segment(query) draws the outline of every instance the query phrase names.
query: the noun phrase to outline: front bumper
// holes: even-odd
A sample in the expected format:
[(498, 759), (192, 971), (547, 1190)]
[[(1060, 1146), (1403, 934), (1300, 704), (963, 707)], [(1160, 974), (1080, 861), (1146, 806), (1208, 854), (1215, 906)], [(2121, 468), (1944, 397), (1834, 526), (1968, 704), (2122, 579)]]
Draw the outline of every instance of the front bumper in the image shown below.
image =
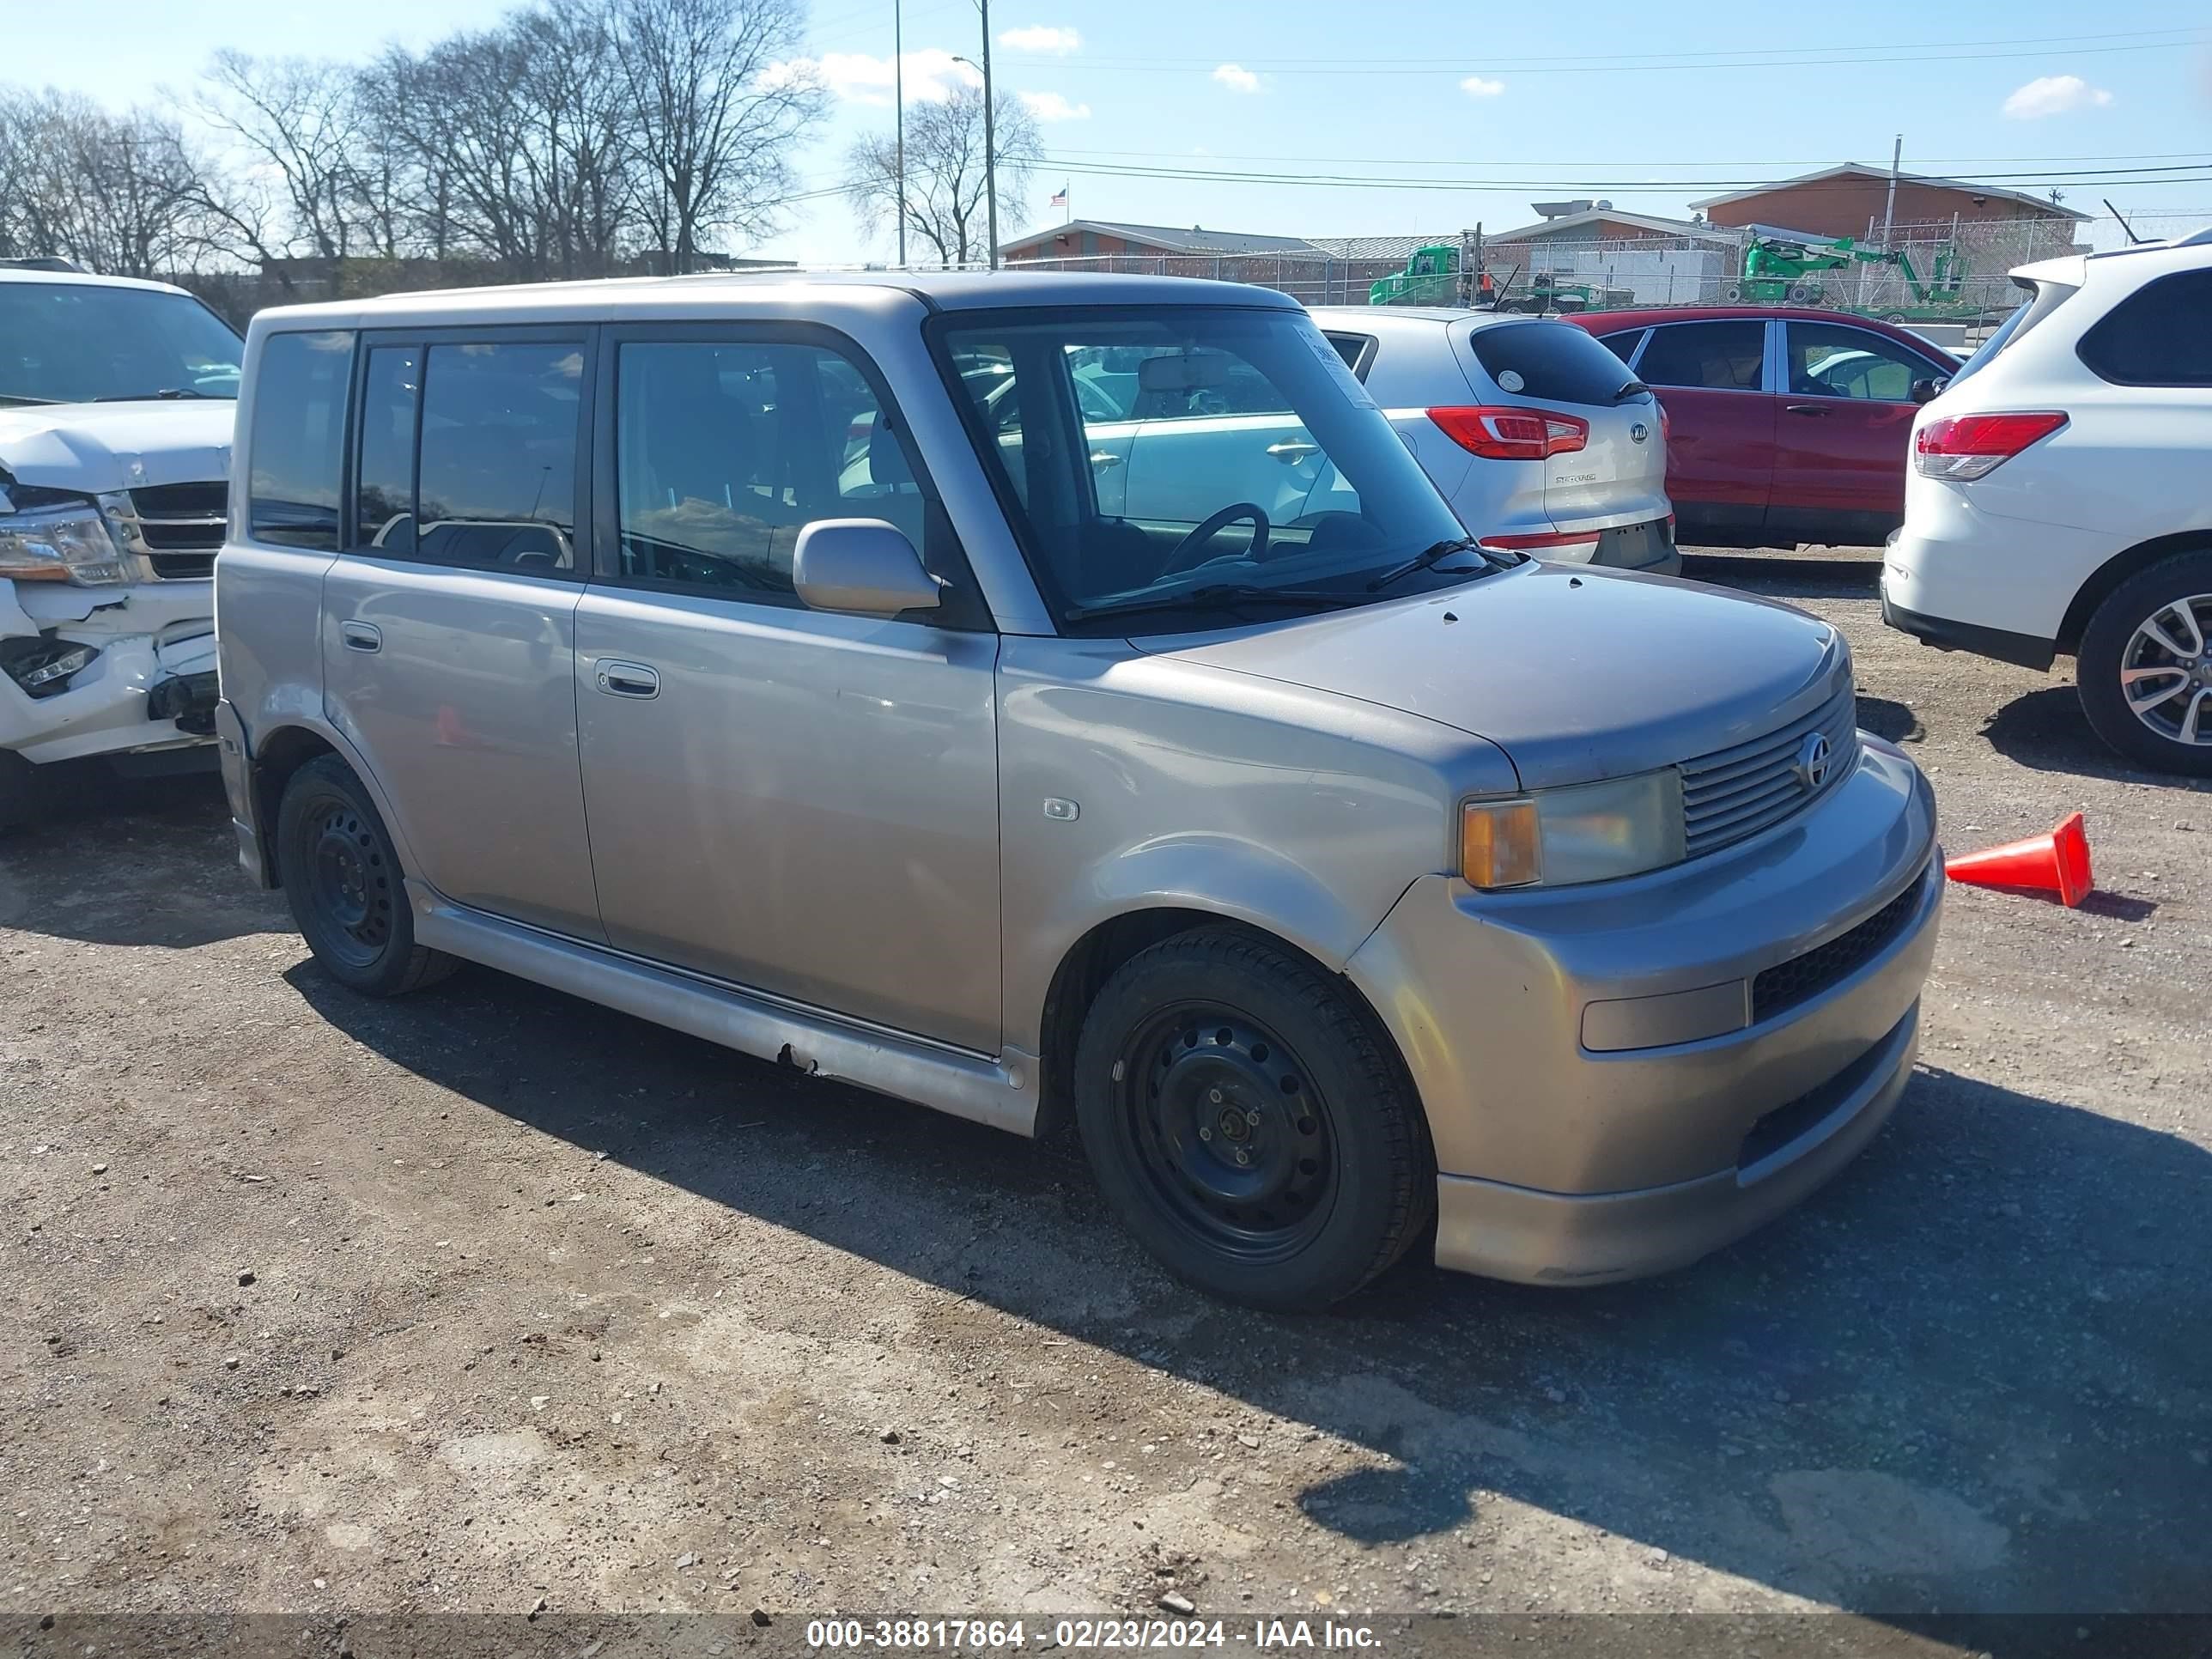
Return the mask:
[(210, 743), (216, 672), (211, 581), (187, 580), (91, 590), (0, 581), (0, 638), (43, 636), (95, 647), (99, 655), (57, 693), (34, 698), (0, 673), (0, 746), (33, 766)]
[(1582, 1283), (1656, 1273), (1694, 1259), (1766, 1220), (1826, 1178), (1869, 1139), (1903, 1090), (1917, 1040), (1918, 998), (1934, 953), (1943, 889), (1931, 793), (1908, 759), (1871, 738), (1856, 770), (1808, 812), (1723, 853), (1627, 881), (1522, 894), (1483, 894), (1448, 876), (1423, 877), (1346, 967), (1397, 1040), (1425, 1107), (1441, 1174), (1437, 1261), (1446, 1267), (1531, 1282)]

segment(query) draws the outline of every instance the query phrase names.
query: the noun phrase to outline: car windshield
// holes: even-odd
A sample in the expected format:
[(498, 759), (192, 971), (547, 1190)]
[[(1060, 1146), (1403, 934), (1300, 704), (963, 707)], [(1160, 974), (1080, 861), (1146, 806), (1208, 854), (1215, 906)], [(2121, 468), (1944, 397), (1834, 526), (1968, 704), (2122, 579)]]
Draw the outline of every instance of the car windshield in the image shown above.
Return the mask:
[(200, 301), (183, 294), (81, 283), (33, 283), (0, 281), (0, 404), (191, 397), (234, 398), (238, 392), (242, 347), (240, 337)]
[(1064, 622), (1110, 632), (1109, 614), (1143, 610), (1167, 626), (1197, 623), (1198, 612), (1224, 611), (1276, 615), (1367, 600), (1376, 578), (1411, 576), (1395, 593), (1492, 566), (1474, 554), (1453, 559), (1467, 533), (1390, 426), (1305, 313), (1288, 309), (1152, 307), (1013, 311), (947, 319), (937, 338), (972, 433), (1001, 490), (1041, 585)]

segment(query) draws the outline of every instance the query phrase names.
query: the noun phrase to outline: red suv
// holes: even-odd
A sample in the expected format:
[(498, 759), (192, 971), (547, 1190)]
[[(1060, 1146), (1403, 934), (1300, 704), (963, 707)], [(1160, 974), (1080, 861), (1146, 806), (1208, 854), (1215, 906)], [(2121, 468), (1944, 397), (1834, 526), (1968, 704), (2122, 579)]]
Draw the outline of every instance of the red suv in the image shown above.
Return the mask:
[(1579, 313), (1567, 318), (1607, 344), (1657, 394), (1668, 419), (1667, 485), (1682, 543), (1725, 545), (1879, 544), (1902, 523), (1910, 434), (1917, 404), (1932, 397), (1960, 365), (1940, 349), (1898, 326), (1834, 311), (1767, 307), (1713, 307)]

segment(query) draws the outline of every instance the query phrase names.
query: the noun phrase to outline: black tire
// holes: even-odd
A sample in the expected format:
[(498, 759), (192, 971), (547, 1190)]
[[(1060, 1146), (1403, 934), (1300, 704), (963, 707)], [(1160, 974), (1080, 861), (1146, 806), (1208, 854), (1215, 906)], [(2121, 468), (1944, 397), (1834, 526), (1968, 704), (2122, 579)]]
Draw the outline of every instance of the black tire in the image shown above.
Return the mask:
[(341, 984), (367, 995), (386, 997), (405, 994), (446, 978), (459, 965), (456, 958), (415, 944), (411, 913), (404, 891), (401, 864), (381, 819), (355, 773), (336, 757), (325, 755), (301, 766), (285, 786), (277, 820), (277, 856), (283, 887), (296, 925), (321, 967)]
[(1235, 929), (1206, 928), (1172, 937), (1138, 954), (1109, 978), (1088, 1012), (1076, 1052), (1075, 1111), (1084, 1146), (1100, 1187), (1129, 1231), (1174, 1273), (1212, 1295), (1275, 1312), (1316, 1311), (1351, 1295), (1391, 1266), (1429, 1226), (1436, 1203), (1433, 1155), (1408, 1080), (1371, 1017), (1311, 962), (1273, 942)]
[[(2212, 690), (2212, 654), (2201, 649), (2193, 660), (2154, 647), (2133, 663), (2128, 659), (2138, 630), (2180, 600), (2212, 595), (2212, 550), (2185, 553), (2160, 561), (2125, 580), (2100, 604), (2083, 634), (2076, 660), (2077, 694), (2090, 726), (2105, 742), (2124, 756), (2161, 771), (2195, 777), (2212, 776), (2212, 697), (2204, 698), (2198, 714), (2200, 741), (2191, 744), (2180, 740), (2181, 720), (2195, 690)], [(2172, 673), (2178, 696), (2151, 714), (2169, 731), (2159, 732), (2131, 709), (2123, 684), (2122, 673), (2161, 665), (2171, 658), (2177, 663)], [(2201, 647), (2212, 643), (2212, 605), (2195, 606)], [(2166, 629), (2181, 644), (2190, 643), (2177, 623), (2168, 622)], [(2153, 690), (2167, 682), (2162, 678), (2136, 682)]]

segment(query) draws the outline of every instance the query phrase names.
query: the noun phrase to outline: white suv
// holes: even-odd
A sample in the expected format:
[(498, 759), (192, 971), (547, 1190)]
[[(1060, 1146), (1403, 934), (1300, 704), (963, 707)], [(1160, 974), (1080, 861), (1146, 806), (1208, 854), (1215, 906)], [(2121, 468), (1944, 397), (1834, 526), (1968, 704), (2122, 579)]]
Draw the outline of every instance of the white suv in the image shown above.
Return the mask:
[(215, 765), (211, 722), (216, 698), (212, 568), (225, 524), (228, 454), (242, 347), (237, 334), (192, 295), (168, 284), (89, 276), (58, 261), (0, 262), (0, 830), (27, 818), (58, 763), (99, 761), (117, 770), (159, 771)]
[(2075, 655), (2078, 693), (2089, 723), (2113, 748), (2154, 768), (2212, 776), (2212, 495), (2204, 481), (2212, 457), (2212, 230), (2181, 240), (2038, 263), (2012, 273), (2031, 296), (1916, 420), (1905, 525), (1887, 548), (1882, 587), (1884, 619), (1929, 642), (2044, 669), (2062, 652)]

